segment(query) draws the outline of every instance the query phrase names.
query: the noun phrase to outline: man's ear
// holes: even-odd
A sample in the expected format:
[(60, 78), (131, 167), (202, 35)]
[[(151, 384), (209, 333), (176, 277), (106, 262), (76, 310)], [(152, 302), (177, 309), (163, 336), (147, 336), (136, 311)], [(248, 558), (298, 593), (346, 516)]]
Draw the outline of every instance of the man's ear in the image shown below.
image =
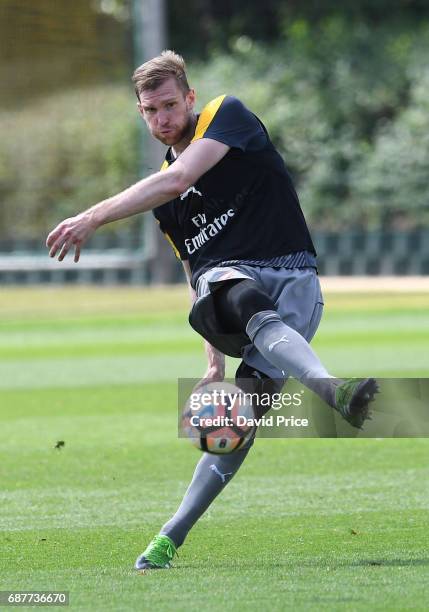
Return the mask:
[(186, 99), (189, 111), (193, 109), (195, 104), (196, 98), (195, 90), (192, 88), (191, 88), (186, 95)]
[(139, 113), (144, 120), (144, 111), (141, 103), (139, 102), (137, 102), (137, 108)]

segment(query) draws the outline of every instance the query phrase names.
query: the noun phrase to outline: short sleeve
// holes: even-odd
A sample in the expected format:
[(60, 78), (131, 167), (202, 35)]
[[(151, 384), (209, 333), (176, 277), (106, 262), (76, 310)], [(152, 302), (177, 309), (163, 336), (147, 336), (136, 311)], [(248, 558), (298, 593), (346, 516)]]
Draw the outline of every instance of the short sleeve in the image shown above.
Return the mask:
[(203, 138), (209, 138), (223, 143), (233, 148), (238, 148), (244, 151), (254, 151), (263, 148), (267, 142), (267, 134), (262, 124), (256, 116), (247, 109), (241, 101), (232, 96), (220, 96), (208, 104), (203, 110), (198, 121), (193, 141)]

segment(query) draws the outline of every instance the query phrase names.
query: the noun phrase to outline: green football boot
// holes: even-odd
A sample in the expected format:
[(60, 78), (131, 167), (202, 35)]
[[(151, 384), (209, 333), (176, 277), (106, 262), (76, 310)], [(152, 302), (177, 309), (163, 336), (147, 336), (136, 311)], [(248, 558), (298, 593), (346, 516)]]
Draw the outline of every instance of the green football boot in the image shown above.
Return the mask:
[(362, 429), (366, 419), (371, 419), (369, 408), (370, 402), (374, 400), (374, 396), (379, 390), (376, 380), (372, 378), (364, 379), (347, 379), (336, 387), (335, 392), (335, 408), (343, 417), (348, 422), (354, 427)]
[(146, 549), (137, 559), (134, 566), (136, 570), (166, 569), (171, 567), (171, 560), (177, 552), (174, 542), (167, 535), (156, 535)]

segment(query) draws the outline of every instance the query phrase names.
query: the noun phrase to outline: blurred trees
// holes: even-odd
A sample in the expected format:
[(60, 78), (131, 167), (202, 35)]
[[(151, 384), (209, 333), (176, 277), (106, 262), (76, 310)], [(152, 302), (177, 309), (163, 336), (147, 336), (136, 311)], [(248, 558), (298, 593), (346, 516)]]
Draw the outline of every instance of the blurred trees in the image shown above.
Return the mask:
[(135, 97), (134, 93), (122, 86), (112, 85), (57, 93), (43, 99), (36, 99), (32, 105), (17, 110), (0, 112), (0, 202), (0, 237), (4, 239), (30, 237), (36, 234), (42, 236), (61, 219), (70, 216), (138, 181), (138, 159), (139, 149)]
[(315, 226), (336, 229), (349, 227), (414, 226), (425, 222), (429, 208), (429, 192), (424, 178), (429, 172), (428, 126), (429, 72), (426, 61), (429, 53), (429, 25), (416, 26), (412, 30), (382, 25), (370, 28), (362, 24), (358, 28), (338, 16), (313, 26), (304, 20), (294, 21), (275, 45), (259, 44), (244, 36), (237, 38), (231, 52), (215, 54), (209, 65), (204, 62), (195, 64), (191, 73), (204, 100), (225, 91), (239, 96), (266, 124), (273, 140), (283, 155), (296, 180), (306, 213)]
[[(378, 227), (416, 227), (429, 221), (429, 67), (429, 5), (424, 0), (347, 0), (343, 2), (307, 0), (248, 2), (233, 0), (169, 0), (170, 46), (187, 57), (191, 82), (197, 87), (199, 109), (211, 98), (225, 92), (238, 96), (264, 121), (295, 178), (306, 215), (315, 227), (334, 229)], [(1, 96), (9, 98), (0, 114), (0, 219), (1, 235), (26, 235), (44, 230), (59, 218), (80, 210), (137, 179), (138, 153), (137, 119), (130, 78), (130, 2), (126, 0), (78, 0), (72, 3), (38, 0), (37, 11), (30, 0), (19, 0), (33, 7), (33, 14), (51, 16), (53, 33), (47, 39), (48, 50), (30, 51), (43, 43), (41, 31), (27, 33), (31, 43), (19, 44), (28, 36), (15, 13), (16, 41), (6, 51), (0, 69), (10, 86)], [(52, 96), (35, 101), (32, 84), (38, 82), (38, 58), (42, 57), (50, 70)], [(59, 72), (59, 55), (67, 60)], [(18, 98), (23, 108), (10, 108)], [(10, 9), (16, 0), (2, 0)], [(78, 39), (91, 41), (79, 48)], [(64, 82), (76, 88), (65, 90)], [(71, 14), (64, 21), (64, 10)]]
[(120, 19), (121, 13), (115, 17), (96, 10), (93, 2), (86, 0), (58, 0), (0, 0), (0, 81), (9, 85), (0, 87), (0, 106), (13, 108), (25, 104), (29, 104), (42, 94), (113, 80), (122, 82), (127, 79), (132, 63), (132, 38), (130, 34), (130, 24)]
[[(286, 28), (297, 21), (304, 21), (311, 27), (316, 26), (334, 17), (338, 17), (350, 25), (365, 24), (370, 27), (386, 24), (408, 24), (417, 22), (428, 17), (429, 11), (427, 0), (344, 0), (268, 0), (248, 0), (244, 2), (240, 0), (167, 0), (168, 8), (169, 33), (172, 46), (193, 57), (199, 55), (207, 59), (213, 51), (228, 48), (238, 36), (246, 35), (253, 40), (270, 44), (282, 37)], [(115, 0), (116, 6), (127, 0)]]

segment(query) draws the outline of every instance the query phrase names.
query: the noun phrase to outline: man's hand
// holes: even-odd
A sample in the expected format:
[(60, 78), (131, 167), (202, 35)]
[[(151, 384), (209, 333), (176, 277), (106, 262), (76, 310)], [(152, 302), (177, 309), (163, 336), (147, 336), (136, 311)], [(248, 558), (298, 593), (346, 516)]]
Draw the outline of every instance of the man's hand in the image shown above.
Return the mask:
[(46, 246), (50, 249), (49, 253), (50, 257), (55, 257), (58, 252), (58, 260), (62, 261), (70, 249), (74, 246), (75, 250), (74, 260), (76, 264), (79, 260), (82, 246), (89, 238), (98, 227), (93, 215), (86, 211), (74, 217), (69, 218), (60, 223), (48, 236), (46, 242)]

